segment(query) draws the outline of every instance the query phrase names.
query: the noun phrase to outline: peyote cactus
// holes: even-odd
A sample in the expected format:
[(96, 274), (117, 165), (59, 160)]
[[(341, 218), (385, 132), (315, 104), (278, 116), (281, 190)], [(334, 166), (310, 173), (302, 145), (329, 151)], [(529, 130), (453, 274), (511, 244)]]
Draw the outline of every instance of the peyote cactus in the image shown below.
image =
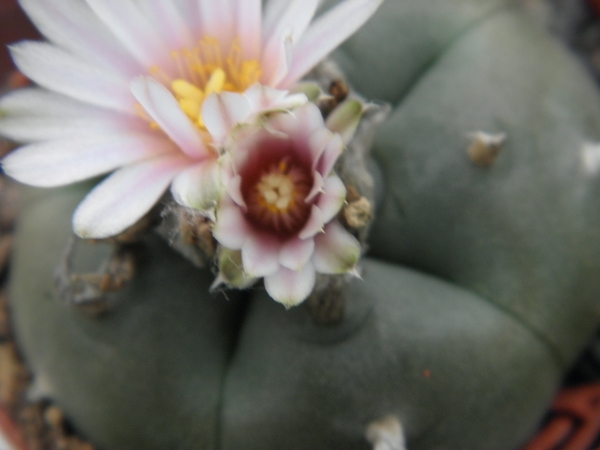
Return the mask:
[[(390, 449), (401, 449), (405, 437), (409, 449), (517, 449), (536, 428), (562, 376), (600, 322), (600, 102), (597, 88), (573, 57), (528, 18), (519, 2), (504, 0), (387, 0), (365, 26), (331, 57), (360, 96), (392, 105), (389, 115), (376, 131), (368, 166), (374, 181), (374, 220), (366, 239), (370, 251), (359, 263), (362, 278), (341, 287), (346, 308), (339, 322), (324, 325), (315, 322), (314, 301), (286, 310), (259, 287), (210, 293), (214, 267), (198, 268), (151, 232), (124, 246), (133, 260), (109, 274), (117, 290), (104, 293), (109, 311), (96, 318), (64, 302), (64, 289), (55, 289), (55, 268), (68, 280), (72, 272), (93, 272), (105, 262), (113, 248), (106, 242), (73, 242), (69, 217), (91, 186), (89, 182), (50, 191), (28, 190), (24, 198), (12, 270), (12, 312), (19, 343), (35, 377), (32, 395), (56, 401), (82, 434), (103, 449), (368, 449), (389, 433)], [(92, 294), (67, 286), (67, 296)], [(370, 129), (361, 134), (368, 143)]]

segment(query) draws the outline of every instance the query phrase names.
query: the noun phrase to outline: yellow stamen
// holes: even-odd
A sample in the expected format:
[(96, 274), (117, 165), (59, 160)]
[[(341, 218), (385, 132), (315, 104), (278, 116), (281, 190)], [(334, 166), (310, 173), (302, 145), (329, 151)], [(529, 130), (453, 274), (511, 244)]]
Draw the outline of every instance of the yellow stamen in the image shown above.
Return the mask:
[(171, 87), (176, 96), (189, 99), (194, 100), (198, 102), (202, 102), (204, 98), (204, 94), (202, 90), (185, 80), (181, 79), (176, 79), (171, 83)]
[(208, 82), (205, 88), (205, 95), (208, 96), (213, 93), (218, 93), (222, 92), (226, 79), (226, 74), (222, 69), (218, 68), (212, 73)]
[(201, 105), (202, 103), (189, 98), (184, 98), (178, 101), (181, 108), (184, 112), (192, 121), (197, 121), (200, 115)]
[[(174, 70), (178, 76), (174, 77), (157, 66), (150, 67), (149, 72), (152, 76), (165, 85), (170, 87), (180, 107), (201, 131), (205, 129), (201, 115), (202, 103), (211, 94), (226, 91), (243, 93), (249, 86), (259, 81), (261, 73), (260, 61), (254, 60), (243, 61), (241, 45), (235, 39), (228, 51), (223, 52), (218, 40), (212, 37), (204, 37), (199, 41), (197, 46), (191, 49), (172, 50), (171, 55), (175, 63)], [(158, 127), (156, 123), (151, 123), (152, 128)], [(144, 117), (150, 122), (150, 118)]]
[(256, 186), (256, 188), (260, 194), (259, 199), (260, 204), (272, 212), (285, 212), (294, 204), (294, 195), (295, 191), (294, 184), (289, 175), (278, 172), (273, 172), (264, 175)]

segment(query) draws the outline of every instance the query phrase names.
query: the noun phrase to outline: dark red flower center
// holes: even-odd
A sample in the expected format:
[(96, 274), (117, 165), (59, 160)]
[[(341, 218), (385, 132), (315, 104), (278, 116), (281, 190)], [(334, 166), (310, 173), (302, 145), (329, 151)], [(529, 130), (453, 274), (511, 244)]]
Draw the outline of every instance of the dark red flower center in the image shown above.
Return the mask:
[(305, 201), (313, 186), (313, 177), (311, 171), (310, 161), (302, 155), (290, 140), (277, 138), (272, 138), (260, 143), (260, 147), (254, 150), (241, 173), (242, 179), (241, 189), (244, 200), (247, 206), (246, 217), (257, 229), (285, 238), (297, 234), (305, 225), (310, 215), (311, 204)]

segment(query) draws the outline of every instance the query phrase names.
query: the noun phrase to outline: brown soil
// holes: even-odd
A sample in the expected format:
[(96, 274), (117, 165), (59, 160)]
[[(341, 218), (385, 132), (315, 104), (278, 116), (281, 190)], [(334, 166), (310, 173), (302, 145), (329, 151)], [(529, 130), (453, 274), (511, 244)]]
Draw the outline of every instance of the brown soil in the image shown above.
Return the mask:
[[(4, 177), (0, 177), (0, 427), (13, 443), (18, 450), (94, 450), (94, 447), (75, 436), (65, 421), (61, 412), (58, 408), (47, 403), (32, 403), (27, 401), (27, 389), (31, 380), (29, 372), (19, 354), (10, 325), (7, 287), (9, 258), (13, 241), (13, 227), (17, 210), (18, 196), (18, 188), (16, 184)], [(8, 151), (7, 145), (0, 143), (0, 156)]]

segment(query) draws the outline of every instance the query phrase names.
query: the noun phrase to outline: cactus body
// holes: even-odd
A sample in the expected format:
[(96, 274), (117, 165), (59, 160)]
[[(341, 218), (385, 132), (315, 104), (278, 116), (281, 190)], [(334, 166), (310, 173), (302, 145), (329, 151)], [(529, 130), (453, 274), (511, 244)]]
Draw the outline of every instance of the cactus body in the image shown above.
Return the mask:
[[(600, 320), (600, 176), (585, 154), (600, 138), (600, 97), (595, 86), (568, 53), (532, 24), (512, 2), (496, 0), (387, 1), (371, 22), (334, 56), (355, 88), (364, 95), (392, 103), (392, 113), (374, 139), (374, 170), (379, 196), (363, 277), (347, 288), (347, 313), (341, 325), (325, 328), (312, 324), (304, 307), (287, 312), (258, 290), (228, 294), (229, 300), (208, 294), (212, 273), (192, 266), (155, 237), (141, 242), (140, 264), (130, 285), (110, 298), (112, 313), (96, 320), (66, 306), (53, 289), (52, 274), (70, 234), (69, 216), (88, 186), (80, 186), (34, 195), (22, 210), (12, 276), (12, 308), (19, 341), (36, 377), (36, 390), (59, 404), (81, 432), (105, 449), (296, 449), (369, 449), (364, 433), (369, 423), (394, 415), (402, 422), (410, 450), (457, 448), (502, 450), (518, 446), (535, 428), (563, 374)], [(468, 151), (477, 135), (506, 135), (489, 161), (478, 165)], [(75, 262), (83, 269), (97, 267), (106, 253), (101, 244), (79, 248)]]

